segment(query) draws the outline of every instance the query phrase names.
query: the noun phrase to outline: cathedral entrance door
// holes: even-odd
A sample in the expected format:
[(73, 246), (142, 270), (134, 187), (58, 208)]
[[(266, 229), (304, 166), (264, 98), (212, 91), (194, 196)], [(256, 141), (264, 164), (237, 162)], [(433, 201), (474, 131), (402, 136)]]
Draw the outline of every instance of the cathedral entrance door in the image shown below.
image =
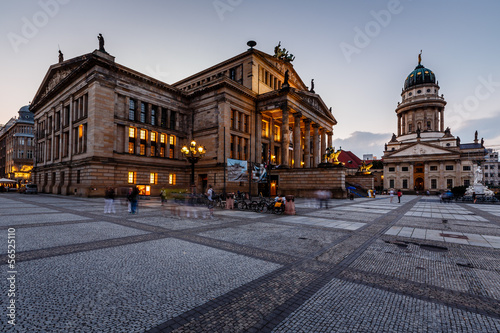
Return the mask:
[(415, 187), (416, 191), (423, 191), (424, 189), (424, 179), (420, 177), (415, 179)]

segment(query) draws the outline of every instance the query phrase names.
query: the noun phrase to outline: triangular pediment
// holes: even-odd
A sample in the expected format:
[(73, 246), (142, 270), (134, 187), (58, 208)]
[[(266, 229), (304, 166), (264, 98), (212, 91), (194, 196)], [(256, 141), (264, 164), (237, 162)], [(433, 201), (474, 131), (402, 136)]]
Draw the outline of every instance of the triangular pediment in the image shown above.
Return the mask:
[(38, 101), (44, 97), (64, 80), (69, 77), (71, 73), (77, 70), (87, 59), (87, 57), (83, 56), (50, 66), (33, 100), (32, 104), (36, 104)]
[(415, 157), (427, 155), (449, 155), (458, 154), (458, 152), (436, 146), (423, 143), (416, 143), (404, 148), (400, 149), (389, 156), (392, 157)]

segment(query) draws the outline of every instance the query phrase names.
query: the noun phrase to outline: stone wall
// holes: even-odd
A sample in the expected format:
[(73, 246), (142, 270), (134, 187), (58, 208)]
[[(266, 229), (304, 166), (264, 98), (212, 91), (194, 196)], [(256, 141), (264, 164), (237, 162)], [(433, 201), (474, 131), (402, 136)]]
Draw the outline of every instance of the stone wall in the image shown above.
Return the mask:
[(347, 194), (345, 188), (345, 168), (341, 167), (337, 168), (321, 168), (299, 169), (282, 169), (272, 170), (270, 174), (279, 176), (278, 189), (278, 193), (286, 195), (293, 195), (297, 197), (314, 197), (317, 190), (328, 190), (332, 192), (332, 198), (346, 198)]
[(374, 189), (374, 182), (375, 176), (371, 174), (366, 175), (364, 174), (357, 174), (355, 175), (350, 175), (346, 176), (345, 181), (356, 186), (360, 186), (366, 189)]

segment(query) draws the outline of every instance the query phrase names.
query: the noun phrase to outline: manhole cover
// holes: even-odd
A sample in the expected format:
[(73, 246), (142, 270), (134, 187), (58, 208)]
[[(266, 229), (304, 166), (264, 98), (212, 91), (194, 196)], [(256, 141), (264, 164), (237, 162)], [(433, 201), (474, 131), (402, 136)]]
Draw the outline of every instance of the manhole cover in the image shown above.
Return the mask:
[(445, 237), (451, 238), (462, 239), (468, 240), (468, 237), (463, 235), (452, 234), (440, 233), (440, 236)]

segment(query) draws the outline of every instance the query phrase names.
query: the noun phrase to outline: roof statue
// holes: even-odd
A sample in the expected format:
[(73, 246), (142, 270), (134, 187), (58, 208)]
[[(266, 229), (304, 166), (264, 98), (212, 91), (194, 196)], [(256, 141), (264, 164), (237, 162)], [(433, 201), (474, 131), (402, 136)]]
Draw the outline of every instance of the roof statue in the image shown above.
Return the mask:
[(292, 53), (290, 55), (286, 49), (286, 48), (281, 49), (281, 40), (278, 45), (274, 48), (274, 57), (287, 62), (292, 62), (295, 58)]
[(395, 134), (393, 133), (392, 137), (390, 142), (397, 142), (397, 139)]
[(421, 65), (421, 61), (422, 59), (421, 54), (422, 56), (422, 50), (421, 50), (418, 56), (418, 65)]
[(104, 46), (105, 40), (104, 42), (104, 38), (100, 32), (99, 35), (97, 37), (99, 41), (99, 51), (107, 53), (106, 52)]
[(417, 138), (421, 138), (421, 131), (419, 126), (416, 131), (417, 135)]
[(289, 73), (288, 69), (285, 71), (284, 80), (283, 86), (287, 86), (290, 84), (288, 83), (289, 77)]
[(311, 93), (315, 93), (314, 88), (314, 79), (312, 79), (311, 82), (311, 87), (310, 91)]
[(59, 63), (62, 63), (64, 60), (64, 56), (62, 52), (61, 51), (60, 49), (59, 52), (58, 59)]
[(484, 138), (482, 138), (481, 141), (481, 147), (484, 147)]
[(475, 138), (474, 140), (477, 144), (478, 136), (478, 132), (476, 129), (475, 134)]
[(456, 141), (456, 145), (459, 146), (460, 146), (460, 144), (461, 140), (459, 136), (457, 136)]

